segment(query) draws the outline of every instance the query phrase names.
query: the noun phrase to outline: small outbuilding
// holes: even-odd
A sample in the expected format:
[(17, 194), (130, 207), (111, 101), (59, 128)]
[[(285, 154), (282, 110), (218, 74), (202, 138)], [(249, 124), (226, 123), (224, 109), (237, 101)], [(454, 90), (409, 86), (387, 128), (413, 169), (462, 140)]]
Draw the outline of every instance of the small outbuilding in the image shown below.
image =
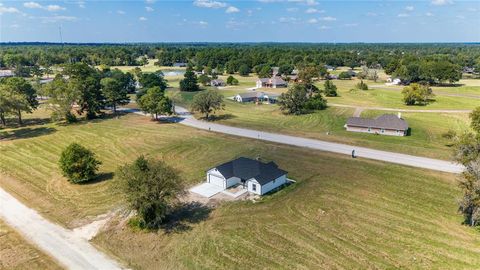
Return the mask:
[(383, 135), (400, 136), (404, 136), (408, 135), (409, 126), (407, 122), (401, 118), (401, 114), (399, 112), (398, 116), (393, 114), (385, 114), (373, 119), (369, 118), (356, 117), (352, 117), (348, 118), (347, 122), (344, 127), (345, 127), (347, 131), (356, 132), (370, 133)]
[(281, 169), (274, 162), (264, 163), (260, 161), (242, 157), (236, 159), (219, 165), (207, 171), (207, 182), (225, 189), (233, 186), (240, 185), (249, 192), (260, 195), (263, 195), (287, 183), (287, 172)]

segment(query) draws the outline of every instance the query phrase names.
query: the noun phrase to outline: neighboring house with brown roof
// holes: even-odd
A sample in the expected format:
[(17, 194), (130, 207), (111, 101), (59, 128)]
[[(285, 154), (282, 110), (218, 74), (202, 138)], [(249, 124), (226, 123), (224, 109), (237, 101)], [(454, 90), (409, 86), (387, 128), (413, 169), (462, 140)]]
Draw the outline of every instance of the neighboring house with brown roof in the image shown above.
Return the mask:
[(373, 119), (372, 118), (352, 117), (348, 118), (347, 122), (344, 127), (345, 127), (347, 131), (356, 132), (370, 133), (383, 135), (400, 136), (406, 136), (408, 133), (409, 125), (405, 120), (401, 118), (401, 114), (399, 112), (398, 116), (391, 114), (385, 114)]
[(283, 88), (287, 87), (287, 82), (280, 77), (279, 76), (275, 76), (271, 78), (259, 78), (256, 83), (256, 87), (259, 88)]

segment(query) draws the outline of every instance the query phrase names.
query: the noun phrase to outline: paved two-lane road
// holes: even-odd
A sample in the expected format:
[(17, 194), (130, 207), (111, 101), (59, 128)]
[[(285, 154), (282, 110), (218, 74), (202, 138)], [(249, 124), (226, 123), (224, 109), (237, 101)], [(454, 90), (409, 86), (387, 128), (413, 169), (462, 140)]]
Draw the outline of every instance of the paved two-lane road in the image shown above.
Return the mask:
[[(353, 150), (355, 150), (355, 156), (360, 157), (398, 164), (450, 173), (461, 173), (464, 167), (449, 161), (428, 158), (391, 152), (378, 150), (362, 147), (353, 146), (349, 145), (299, 137), (261, 131), (243, 128), (239, 128), (197, 120), (184, 108), (177, 106), (176, 111), (180, 117), (176, 118), (172, 118), (174, 121), (191, 127), (237, 136), (296, 146), (337, 153), (342, 154), (351, 155)], [(143, 115), (143, 113), (135, 109), (122, 109), (128, 111)]]

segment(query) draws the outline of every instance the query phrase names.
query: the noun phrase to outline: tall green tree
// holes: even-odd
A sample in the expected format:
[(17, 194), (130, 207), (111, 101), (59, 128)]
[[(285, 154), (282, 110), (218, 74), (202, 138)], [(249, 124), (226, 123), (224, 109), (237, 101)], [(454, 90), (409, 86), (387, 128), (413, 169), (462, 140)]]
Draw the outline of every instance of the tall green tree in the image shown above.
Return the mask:
[(434, 96), (431, 88), (425, 85), (417, 84), (418, 83), (413, 83), (408, 86), (404, 87), (402, 91), (403, 96), (403, 100), (406, 105), (416, 105), (414, 104), (423, 105), (427, 105), (430, 100)]
[(471, 124), (472, 129), (479, 134), (480, 134), (480, 107), (476, 107), (470, 114)]
[(148, 89), (154, 87), (159, 87), (162, 91), (166, 89), (167, 87), (167, 82), (164, 78), (163, 72), (159, 71), (157, 71), (153, 73), (143, 73), (140, 75), (139, 82), (144, 89)]
[(104, 98), (102, 94), (100, 82), (100, 75), (98, 71), (84, 63), (73, 63), (65, 66), (63, 74), (69, 77), (69, 87), (72, 87), (74, 91), (79, 93), (80, 97), (78, 101), (79, 108), (78, 112), (81, 114), (86, 113), (87, 119), (94, 119), (104, 106)]
[(185, 191), (185, 186), (177, 171), (160, 160), (148, 159), (143, 156), (139, 156), (133, 163), (119, 167), (116, 173), (117, 182), (116, 186), (124, 196), (131, 209), (136, 211), (140, 227), (150, 229), (156, 229), (164, 222), (165, 218), (174, 208), (179, 198)]
[(52, 111), (52, 119), (56, 121), (65, 119), (69, 122), (74, 122), (76, 119), (75, 115), (72, 113), (73, 107), (80, 98), (80, 94), (76, 88), (70, 86), (67, 80), (62, 77), (62, 75), (57, 75), (53, 80), (53, 81), (45, 86), (45, 94), (49, 97), (48, 102), (48, 109)]
[(180, 82), (180, 91), (193, 92), (201, 90), (197, 82), (197, 78), (191, 67), (188, 67), (184, 75), (184, 80), (183, 78)]
[(23, 124), (22, 117), (22, 112), (30, 113), (37, 108), (39, 104), (37, 100), (37, 96), (36, 91), (29, 82), (23, 78), (15, 77), (10, 78), (6, 78), (0, 81), (0, 85), (3, 86), (2, 93), (3, 91), (2, 97), (10, 100), (2, 102), (5, 106), (3, 110), (14, 114), (17, 116), (18, 121), (20, 125)]
[(211, 89), (200, 93), (194, 96), (191, 106), (191, 110), (194, 111), (199, 112), (205, 115), (205, 120), (209, 120), (210, 115), (218, 110), (223, 110), (224, 106), (223, 96), (216, 90)]
[(102, 93), (105, 98), (106, 105), (112, 106), (115, 114), (118, 105), (124, 105), (129, 103), (130, 99), (128, 95), (128, 89), (122, 85), (122, 82), (117, 79), (113, 78), (107, 78), (109, 77), (101, 79)]
[(140, 99), (137, 101), (139, 106), (141, 110), (147, 113), (151, 114), (152, 118), (158, 119), (158, 115), (164, 114), (168, 114), (168, 115), (172, 114), (172, 109), (173, 105), (171, 100), (167, 97), (165, 95), (161, 88), (157, 86), (158, 87), (153, 87), (147, 90), (146, 94), (142, 95)]
[(337, 88), (333, 83), (332, 81), (327, 79), (324, 84), (324, 92), (327, 97), (334, 97), (338, 96), (337, 89)]
[(72, 143), (66, 148), (62, 151), (59, 162), (60, 168), (64, 176), (67, 177), (70, 182), (75, 183), (81, 183), (89, 181), (93, 179), (98, 171), (98, 167), (101, 163), (98, 159), (97, 161), (95, 154), (90, 150), (77, 143)]

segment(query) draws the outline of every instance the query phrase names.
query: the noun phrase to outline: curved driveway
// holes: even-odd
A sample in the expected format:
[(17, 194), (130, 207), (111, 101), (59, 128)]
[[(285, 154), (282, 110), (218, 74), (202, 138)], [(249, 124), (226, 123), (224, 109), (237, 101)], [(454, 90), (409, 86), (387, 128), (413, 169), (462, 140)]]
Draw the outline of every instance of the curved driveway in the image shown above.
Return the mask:
[[(463, 170), (463, 166), (449, 161), (428, 158), (392, 152), (370, 149), (371, 148), (360, 147), (337, 143), (286, 135), (255, 130), (243, 128), (239, 128), (197, 120), (183, 107), (176, 106), (176, 111), (179, 116), (170, 118), (170, 120), (195, 128), (237, 136), (249, 138), (296, 146), (342, 154), (351, 155), (353, 150), (355, 150), (355, 156), (360, 157), (387, 162), (421, 168), (451, 173), (461, 173)], [(135, 109), (123, 109), (123, 111), (133, 112), (139, 114), (146, 115)]]
[(0, 218), (18, 231), (26, 238), (59, 262), (64, 267), (68, 269), (91, 270), (105, 270), (122, 269), (121, 266), (98, 250), (85, 239), (76, 236), (73, 232), (62, 227), (47, 220), (38, 214), (35, 210), (31, 209), (24, 205), (4, 190), (0, 188)]

